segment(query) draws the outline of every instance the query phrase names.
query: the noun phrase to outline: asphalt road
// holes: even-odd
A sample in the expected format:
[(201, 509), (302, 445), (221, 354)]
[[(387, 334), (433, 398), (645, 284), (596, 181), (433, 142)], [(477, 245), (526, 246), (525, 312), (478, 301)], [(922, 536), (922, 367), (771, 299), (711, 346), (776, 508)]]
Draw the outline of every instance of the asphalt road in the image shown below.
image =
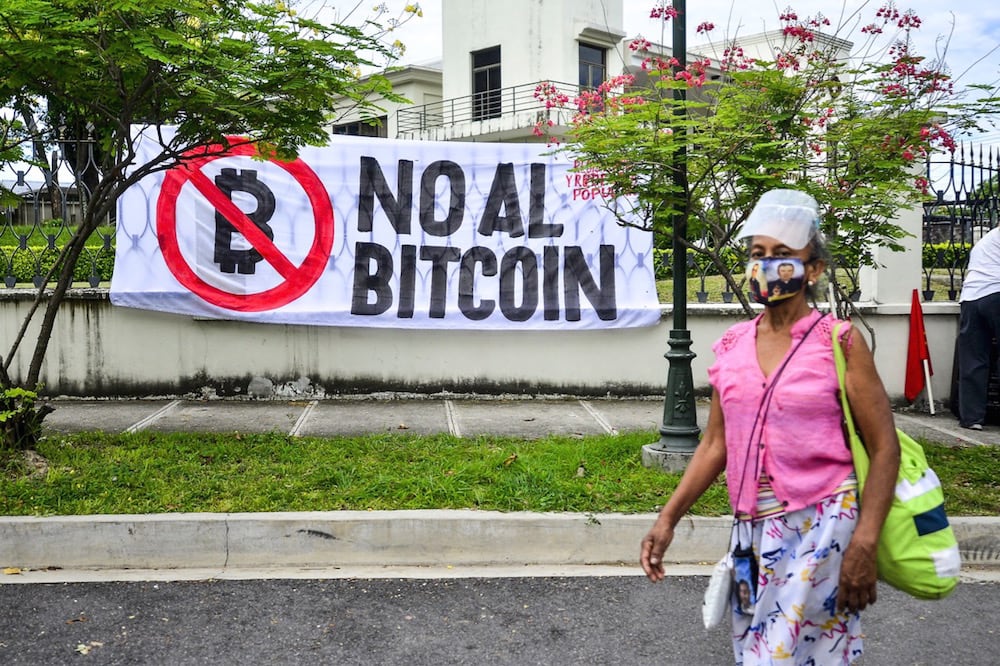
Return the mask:
[[(182, 666), (193, 664), (369, 664), (414, 666), (451, 664), (490, 665), (632, 664), (692, 665), (733, 663), (726, 629), (704, 630), (700, 622), (700, 599), (706, 580), (704, 576), (672, 577), (655, 586), (639, 576), (610, 577), (341, 580), (288, 580), (0, 585), (0, 664), (11, 666), (78, 664), (144, 664)], [(880, 601), (865, 613), (866, 651), (861, 665), (965, 665), (995, 663), (1000, 649), (1000, 624), (997, 620), (1000, 583), (963, 583), (949, 599), (933, 602), (917, 601), (887, 587), (880, 588)]]

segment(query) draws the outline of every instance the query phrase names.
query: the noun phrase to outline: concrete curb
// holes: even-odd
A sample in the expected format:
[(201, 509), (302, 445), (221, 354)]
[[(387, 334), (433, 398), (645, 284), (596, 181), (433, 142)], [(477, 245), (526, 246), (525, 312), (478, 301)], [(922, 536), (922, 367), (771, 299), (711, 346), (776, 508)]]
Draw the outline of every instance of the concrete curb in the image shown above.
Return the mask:
[[(435, 511), (356, 511), (250, 514), (184, 514), (15, 517), (0, 519), (0, 567), (114, 569), (375, 566), (454, 566), (636, 563), (640, 540), (653, 522), (653, 515), (505, 513), (468, 510)], [(729, 518), (690, 518), (681, 524), (671, 555), (680, 561), (697, 562), (717, 559), (728, 538)]]
[[(0, 518), (0, 566), (31, 570), (56, 569), (120, 570), (125, 569), (213, 569), (230, 570), (284, 567), (315, 568), (330, 567), (596, 565), (636, 565), (640, 541), (654, 521), (654, 515), (527, 513), (506, 513), (466, 510), (420, 511), (352, 511), (250, 514), (170, 514)], [(727, 548), (731, 519), (690, 517), (680, 523), (667, 559), (678, 564), (714, 563)], [(968, 567), (1000, 567), (1000, 518), (955, 518), (951, 519)]]

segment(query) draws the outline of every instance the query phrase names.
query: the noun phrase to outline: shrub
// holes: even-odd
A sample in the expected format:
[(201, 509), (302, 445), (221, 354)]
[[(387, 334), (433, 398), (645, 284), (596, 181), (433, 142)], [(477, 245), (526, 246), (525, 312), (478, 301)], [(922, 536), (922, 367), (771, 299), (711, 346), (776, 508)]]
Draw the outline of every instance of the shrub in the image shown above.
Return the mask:
[(957, 268), (966, 266), (972, 246), (967, 243), (945, 243), (929, 244), (925, 243), (922, 248), (922, 265), (924, 269), (941, 268)]
[(32, 448), (38, 440), (41, 434), (42, 422), (46, 415), (52, 411), (52, 407), (48, 405), (36, 407), (37, 393), (17, 386), (0, 391), (0, 453), (17, 452)]
[[(16, 246), (8, 246), (0, 247), (0, 272), (9, 288), (17, 284), (33, 285), (37, 276), (43, 276), (55, 263), (59, 253), (59, 249), (49, 249), (45, 244), (22, 249)], [(90, 281), (92, 277), (99, 281), (110, 281), (114, 263), (114, 249), (87, 248), (83, 251), (74, 270), (74, 281)]]

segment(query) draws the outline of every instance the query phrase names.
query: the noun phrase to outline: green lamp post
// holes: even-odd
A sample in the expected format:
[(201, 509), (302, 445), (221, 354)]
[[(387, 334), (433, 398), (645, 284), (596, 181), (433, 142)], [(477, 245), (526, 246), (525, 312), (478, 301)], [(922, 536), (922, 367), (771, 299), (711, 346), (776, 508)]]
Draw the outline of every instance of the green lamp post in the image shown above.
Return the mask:
[[(662, 468), (667, 471), (680, 471), (685, 468), (698, 443), (700, 431), (697, 421), (691, 362), (695, 355), (690, 349), (692, 341), (687, 325), (687, 276), (686, 249), (683, 242), (687, 232), (687, 217), (684, 211), (673, 216), (672, 262), (673, 282), (673, 325), (668, 341), (669, 351), (664, 355), (668, 361), (668, 374), (659, 442), (644, 447), (642, 457), (644, 466)], [(673, 20), (672, 55), (677, 61), (677, 70), (686, 69), (686, 29), (685, 24), (686, 0), (674, 0), (673, 5), (678, 14)], [(686, 153), (682, 146), (677, 152), (671, 168), (675, 184), (682, 193), (688, 191)], [(677, 105), (678, 113), (684, 114), (685, 89), (674, 89), (674, 99), (682, 103)]]

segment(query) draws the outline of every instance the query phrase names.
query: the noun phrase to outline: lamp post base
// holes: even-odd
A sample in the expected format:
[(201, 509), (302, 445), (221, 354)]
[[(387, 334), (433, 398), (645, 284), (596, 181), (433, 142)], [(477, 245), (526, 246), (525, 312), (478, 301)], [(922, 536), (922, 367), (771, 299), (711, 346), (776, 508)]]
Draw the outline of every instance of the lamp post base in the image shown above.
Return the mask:
[(659, 444), (649, 444), (642, 447), (642, 463), (644, 467), (658, 469), (671, 473), (680, 473), (685, 470), (693, 455), (693, 452), (686, 452), (668, 451), (661, 448)]
[(660, 442), (643, 447), (642, 461), (645, 466), (661, 468), (668, 471), (680, 471), (685, 468), (698, 444), (700, 432), (697, 421), (691, 362), (696, 355), (689, 350), (692, 343), (689, 330), (684, 329), (672, 329), (668, 342), (670, 349), (665, 355), (669, 366), (662, 424), (659, 429), (661, 435)]

